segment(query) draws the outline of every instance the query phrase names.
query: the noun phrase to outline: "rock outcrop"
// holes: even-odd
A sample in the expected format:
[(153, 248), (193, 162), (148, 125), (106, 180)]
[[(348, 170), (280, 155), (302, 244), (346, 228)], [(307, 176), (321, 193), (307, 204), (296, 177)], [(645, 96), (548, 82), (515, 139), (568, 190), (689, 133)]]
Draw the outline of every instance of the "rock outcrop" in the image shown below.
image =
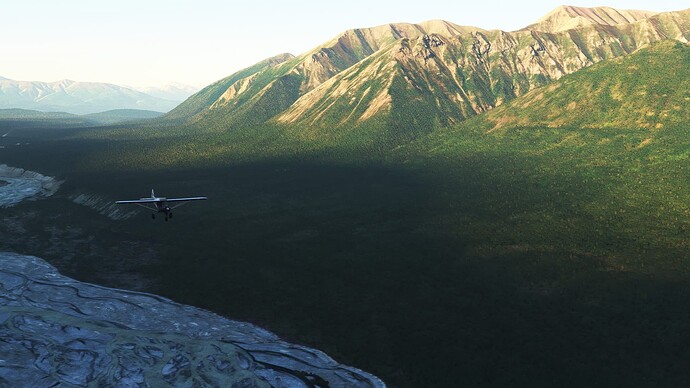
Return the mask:
[(450, 125), (487, 111), (558, 79), (599, 62), (628, 55), (655, 42), (667, 39), (687, 42), (690, 37), (690, 10), (653, 15), (641, 12), (639, 20), (628, 14), (631, 23), (624, 22), (629, 19), (621, 16), (621, 23), (595, 24), (596, 17), (583, 27), (554, 32), (544, 32), (537, 30), (523, 30), (514, 32), (473, 30), (458, 31), (452, 35), (430, 34), (401, 39), (331, 78), (301, 97), (275, 118), (278, 123), (302, 128), (355, 126), (377, 117), (387, 121), (389, 127), (407, 127), (432, 128), (436, 125)]

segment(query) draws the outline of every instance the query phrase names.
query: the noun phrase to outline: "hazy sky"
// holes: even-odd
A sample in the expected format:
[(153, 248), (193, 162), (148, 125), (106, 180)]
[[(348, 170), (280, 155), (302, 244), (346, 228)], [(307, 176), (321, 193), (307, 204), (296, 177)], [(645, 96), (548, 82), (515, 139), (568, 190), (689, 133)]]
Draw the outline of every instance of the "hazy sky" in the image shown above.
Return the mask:
[[(0, 0), (0, 76), (17, 80), (52, 81), (68, 78), (73, 80), (107, 82), (125, 85), (148, 86), (177, 82), (203, 86), (268, 57), (285, 52), (300, 54), (351, 28), (368, 27), (394, 22), (418, 22), (434, 19), (442, 19), (459, 24), (491, 29), (515, 30), (527, 25), (564, 2), (557, 0), (478, 0), (470, 1), (448, 0), (285, 0), (227, 0)], [(643, 9), (657, 11), (681, 10), (690, 7), (688, 0), (640, 1), (633, 0), (569, 1), (571, 5), (591, 7), (605, 5), (623, 9)]]

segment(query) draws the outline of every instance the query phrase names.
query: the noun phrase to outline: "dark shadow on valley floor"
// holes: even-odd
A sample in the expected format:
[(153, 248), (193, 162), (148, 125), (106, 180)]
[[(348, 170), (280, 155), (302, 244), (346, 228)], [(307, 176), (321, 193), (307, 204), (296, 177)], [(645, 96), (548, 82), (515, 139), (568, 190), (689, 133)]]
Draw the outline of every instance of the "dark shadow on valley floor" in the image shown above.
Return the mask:
[[(11, 163), (49, 173), (58, 170), (50, 161), (62, 160), (64, 187), (52, 201), (61, 201), (84, 190), (111, 200), (146, 196), (153, 187), (159, 195), (207, 195), (211, 200), (179, 208), (172, 221), (152, 220), (144, 210), (134, 218), (116, 222), (93, 213), (64, 215), (63, 225), (85, 222), (82, 217), (91, 217), (88, 226), (94, 245), (115, 246), (125, 238), (157, 251), (158, 259), (136, 270), (151, 281), (154, 292), (237, 319), (257, 323), (292, 341), (317, 347), (339, 361), (372, 372), (394, 386), (538, 386), (689, 385), (686, 361), (690, 355), (687, 300), (690, 295), (687, 279), (672, 279), (615, 269), (610, 257), (571, 249), (548, 236), (525, 237), (511, 220), (523, 214), (537, 214), (544, 208), (568, 215), (571, 209), (558, 210), (575, 196), (585, 199), (597, 196), (598, 187), (580, 187), (575, 177), (548, 177), (555, 185), (539, 185), (529, 173), (532, 168), (528, 161), (473, 157), (454, 161), (452, 165), (428, 169), (389, 165), (365, 165), (312, 161), (269, 161), (212, 168), (140, 172), (130, 171), (73, 172), (66, 168), (79, 157), (61, 155), (46, 142), (40, 161), (16, 154)], [(69, 268), (69, 275), (85, 281), (103, 281), (111, 269), (104, 263), (122, 252), (104, 249), (103, 264), (88, 262)], [(49, 225), (53, 220), (45, 208), (33, 222)], [(497, 172), (509, 168), (518, 171), (511, 182)], [(64, 207), (51, 209), (58, 215), (72, 210), (67, 200)], [(56, 262), (54, 250), (46, 259)]]

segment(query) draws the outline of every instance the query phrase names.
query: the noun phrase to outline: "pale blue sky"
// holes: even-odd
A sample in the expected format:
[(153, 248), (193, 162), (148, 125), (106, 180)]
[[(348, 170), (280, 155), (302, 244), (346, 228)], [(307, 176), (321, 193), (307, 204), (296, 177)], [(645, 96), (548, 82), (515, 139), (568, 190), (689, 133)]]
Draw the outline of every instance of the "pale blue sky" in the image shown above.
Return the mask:
[[(561, 0), (477, 0), (471, 1), (445, 0), (319, 0), (268, 1), (172, 0), (122, 0), (110, 1), (88, 0), (0, 0), (0, 33), (1, 45), (0, 76), (18, 80), (54, 81), (65, 78), (82, 81), (95, 81), (138, 86), (159, 85), (174, 82), (203, 86), (268, 57), (285, 52), (297, 55), (320, 44), (346, 29), (374, 26), (394, 22), (418, 22), (434, 19), (442, 19), (459, 24), (491, 29), (515, 30), (530, 24), (557, 6), (565, 3)], [(682, 10), (690, 7), (688, 0), (643, 1), (579, 0), (568, 4), (588, 7), (605, 5), (621, 9), (642, 9), (656, 11)]]

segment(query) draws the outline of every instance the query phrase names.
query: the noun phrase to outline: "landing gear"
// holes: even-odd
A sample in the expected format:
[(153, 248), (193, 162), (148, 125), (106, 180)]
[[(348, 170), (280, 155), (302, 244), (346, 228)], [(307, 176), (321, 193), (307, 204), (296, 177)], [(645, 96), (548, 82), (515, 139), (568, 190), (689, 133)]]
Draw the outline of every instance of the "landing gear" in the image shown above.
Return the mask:
[[(164, 212), (165, 221), (167, 222), (167, 221), (173, 217), (173, 216), (172, 212)], [(154, 221), (156, 219), (156, 215), (154, 212), (152, 215), (151, 213), (151, 217)]]

